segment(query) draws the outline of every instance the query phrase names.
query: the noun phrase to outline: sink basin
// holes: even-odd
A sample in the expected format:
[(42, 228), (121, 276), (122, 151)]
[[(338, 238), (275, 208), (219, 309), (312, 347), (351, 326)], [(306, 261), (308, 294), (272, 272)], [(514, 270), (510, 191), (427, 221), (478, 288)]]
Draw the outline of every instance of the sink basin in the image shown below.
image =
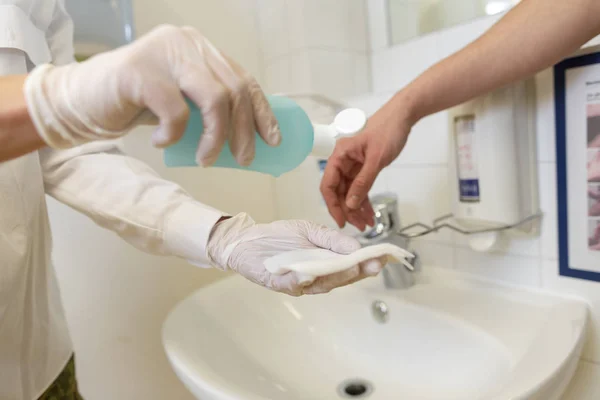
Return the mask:
[[(268, 291), (237, 277), (232, 277), (198, 291), (183, 301), (171, 312), (164, 325), (163, 340), (168, 357), (179, 378), (199, 400), (328, 400), (346, 398), (378, 400), (404, 399), (411, 400), (460, 400), (559, 399), (575, 370), (584, 338), (587, 310), (585, 303), (571, 299), (468, 279), (442, 269), (419, 278), (419, 283), (409, 290), (391, 291), (383, 288), (380, 279), (370, 279), (323, 296), (294, 298)], [(388, 315), (384, 318), (372, 307), (375, 301), (384, 302)]]

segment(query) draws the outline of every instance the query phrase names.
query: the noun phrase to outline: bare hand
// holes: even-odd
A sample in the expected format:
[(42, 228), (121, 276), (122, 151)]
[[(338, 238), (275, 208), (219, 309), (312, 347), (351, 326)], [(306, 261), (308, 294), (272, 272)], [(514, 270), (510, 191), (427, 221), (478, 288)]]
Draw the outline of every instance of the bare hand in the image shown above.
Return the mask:
[(367, 225), (373, 225), (373, 210), (368, 198), (368, 193), (381, 170), (390, 164), (400, 154), (406, 143), (412, 124), (399, 110), (398, 104), (392, 104), (394, 99), (375, 114), (369, 121), (364, 131), (355, 137), (342, 139), (337, 142), (335, 150), (328, 161), (320, 188), (330, 213), (340, 228), (348, 222), (363, 231)]

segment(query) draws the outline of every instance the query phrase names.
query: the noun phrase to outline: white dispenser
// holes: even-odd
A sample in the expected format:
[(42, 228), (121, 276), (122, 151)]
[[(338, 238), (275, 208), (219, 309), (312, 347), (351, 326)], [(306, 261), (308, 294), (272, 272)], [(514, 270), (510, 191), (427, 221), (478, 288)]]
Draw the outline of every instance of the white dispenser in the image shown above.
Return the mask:
[(367, 122), (367, 116), (365, 112), (356, 108), (348, 108), (338, 113), (335, 118), (333, 123), (329, 125), (321, 124), (314, 124), (314, 136), (313, 149), (310, 155), (321, 158), (329, 158), (333, 152), (337, 140), (343, 137), (348, 137), (353, 136), (363, 130)]
[[(515, 224), (539, 212), (535, 118), (535, 87), (532, 79), (500, 89), (451, 109), (449, 113), (450, 142), (449, 172), (452, 212), (456, 222), (462, 229), (473, 230), (500, 228)], [(500, 248), (503, 238), (516, 235), (537, 235), (539, 224), (537, 220), (506, 231), (507, 235), (497, 232), (469, 235), (469, 246), (479, 251), (489, 251)]]

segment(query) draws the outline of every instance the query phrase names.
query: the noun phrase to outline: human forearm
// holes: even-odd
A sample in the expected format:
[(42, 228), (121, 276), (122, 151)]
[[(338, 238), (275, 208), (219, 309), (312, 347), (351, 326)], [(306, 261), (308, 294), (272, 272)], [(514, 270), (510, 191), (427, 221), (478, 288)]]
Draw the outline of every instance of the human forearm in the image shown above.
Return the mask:
[(527, 77), (554, 64), (577, 49), (600, 32), (600, 0), (524, 0), (486, 33), (467, 47), (430, 68), (395, 96), (392, 101), (406, 113), (406, 117), (413, 123), (426, 116), (456, 105), (494, 89)]
[(198, 265), (207, 266), (206, 245), (210, 233), (215, 224), (222, 219), (223, 213), (196, 201), (178, 185), (163, 179), (147, 165), (122, 153), (114, 141), (98, 141), (66, 150), (44, 149), (39, 153), (46, 193), (61, 202), (87, 215), (101, 226), (113, 231), (135, 247), (149, 253), (178, 256)]
[(347, 221), (361, 229), (372, 222), (372, 211), (368, 199), (368, 194), (379, 172), (393, 161), (403, 149), (413, 125), (423, 117), (456, 105), (517, 80), (524, 79), (539, 71), (552, 65), (575, 50), (600, 32), (600, 0), (524, 0), (499, 22), (480, 38), (454, 55), (433, 66), (399, 92), (381, 109), (371, 117), (365, 130), (355, 137), (342, 139), (337, 142), (335, 151), (329, 159), (321, 185), (321, 190), (331, 214), (341, 228)]
[(41, 148), (45, 145), (37, 133), (32, 121), (29, 115), (23, 92), (23, 86), (27, 75), (12, 75), (8, 76), (0, 77), (0, 114), (0, 162), (6, 161), (23, 155)]

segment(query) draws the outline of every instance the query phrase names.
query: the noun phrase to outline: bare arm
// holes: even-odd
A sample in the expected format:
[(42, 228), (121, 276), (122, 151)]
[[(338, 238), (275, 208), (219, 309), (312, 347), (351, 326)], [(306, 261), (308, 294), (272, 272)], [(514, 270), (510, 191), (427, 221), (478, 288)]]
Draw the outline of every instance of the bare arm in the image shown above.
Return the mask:
[(600, 0), (524, 0), (481, 37), (465, 48), (430, 68), (399, 93), (395, 101), (401, 102), (403, 107), (408, 107), (411, 119), (415, 120), (456, 105), (489, 91), (518, 80), (526, 78), (554, 64), (600, 33)]
[(338, 141), (334, 153), (330, 158), (320, 187), (330, 212), (340, 227), (348, 221), (360, 229), (372, 221), (372, 212), (367, 195), (379, 172), (396, 158), (403, 149), (413, 125), (423, 117), (456, 105), (494, 89), (527, 77), (554, 64), (600, 33), (600, 0), (524, 0), (485, 34), (462, 50), (433, 66), (400, 91), (370, 119), (365, 131), (358, 136)]
[(45, 146), (44, 142), (38, 135), (35, 129), (28, 112), (23, 92), (23, 84), (27, 75), (14, 75), (8, 76), (0, 77), (0, 114), (0, 162), (6, 161), (26, 154), (30, 152), (35, 151)]

